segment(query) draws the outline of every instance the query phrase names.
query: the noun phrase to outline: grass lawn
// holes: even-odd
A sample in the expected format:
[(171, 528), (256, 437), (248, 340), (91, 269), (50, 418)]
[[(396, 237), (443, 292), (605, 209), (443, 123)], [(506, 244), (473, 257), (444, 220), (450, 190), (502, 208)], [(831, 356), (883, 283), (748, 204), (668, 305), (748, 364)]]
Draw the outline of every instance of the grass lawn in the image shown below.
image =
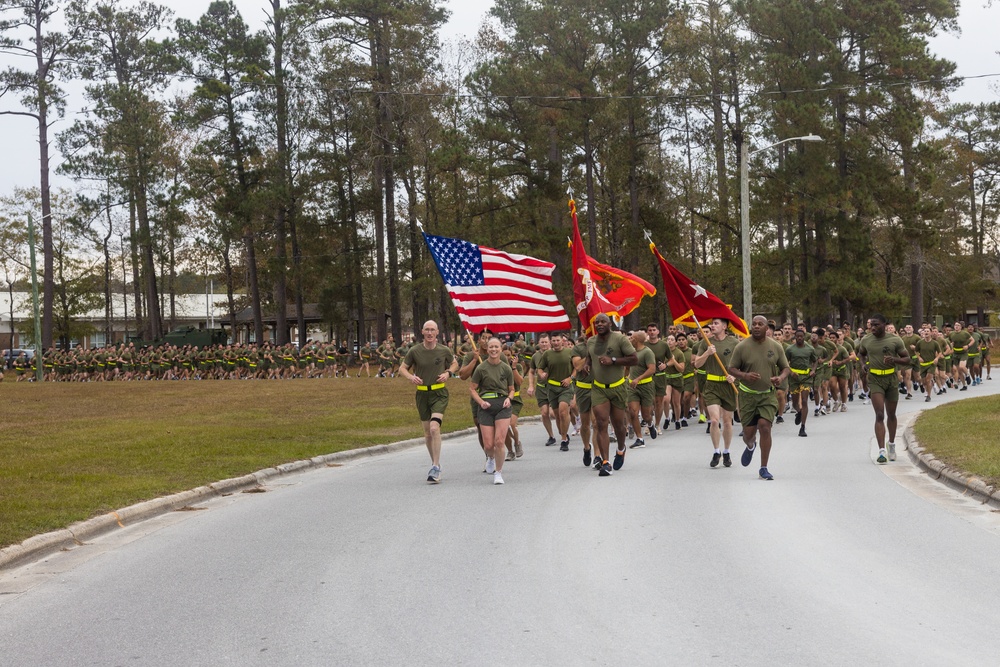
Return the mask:
[[(329, 453), (422, 436), (413, 400), (414, 388), (401, 379), (354, 378), (275, 381), (221, 381), (78, 383), (3, 383), (6, 428), (0, 440), (0, 547), (135, 503), (280, 464)], [(443, 423), (446, 432), (472, 426), (466, 381), (450, 380), (451, 401)], [(522, 415), (538, 414), (534, 401), (528, 400)]]
[(980, 477), (989, 485), (1000, 486), (1000, 395), (987, 397), (968, 399), (944, 405), (922, 413), (914, 424), (914, 432), (921, 445), (943, 462)]

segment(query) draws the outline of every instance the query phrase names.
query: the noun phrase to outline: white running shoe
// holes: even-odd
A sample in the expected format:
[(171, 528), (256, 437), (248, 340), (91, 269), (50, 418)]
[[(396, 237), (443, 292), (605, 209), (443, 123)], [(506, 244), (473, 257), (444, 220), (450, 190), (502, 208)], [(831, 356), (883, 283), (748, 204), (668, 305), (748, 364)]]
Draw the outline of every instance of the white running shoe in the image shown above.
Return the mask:
[(889, 442), (891, 443), (887, 443), (888, 449), (888, 458), (891, 462), (896, 460), (896, 447), (895, 443)]
[(494, 474), (493, 485), (503, 485), (504, 481), (500, 471), (496, 471), (492, 474)]
[(487, 457), (485, 473), (490, 474), (494, 474), (496, 471), (496, 464), (494, 458), (490, 457)]

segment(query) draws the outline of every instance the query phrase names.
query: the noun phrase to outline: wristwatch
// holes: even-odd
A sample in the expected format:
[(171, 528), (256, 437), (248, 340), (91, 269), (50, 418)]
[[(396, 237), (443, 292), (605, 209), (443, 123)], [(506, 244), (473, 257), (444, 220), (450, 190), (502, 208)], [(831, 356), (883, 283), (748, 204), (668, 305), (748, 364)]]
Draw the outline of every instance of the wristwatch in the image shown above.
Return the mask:
[(616, 363), (617, 359), (617, 358), (613, 356), (611, 357), (612, 363), (613, 366)]

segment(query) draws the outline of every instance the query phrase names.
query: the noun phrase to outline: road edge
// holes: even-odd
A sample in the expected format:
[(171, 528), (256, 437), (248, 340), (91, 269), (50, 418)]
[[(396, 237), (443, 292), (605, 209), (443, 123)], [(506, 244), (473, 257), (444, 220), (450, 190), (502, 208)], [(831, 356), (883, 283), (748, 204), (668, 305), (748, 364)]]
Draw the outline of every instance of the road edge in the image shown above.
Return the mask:
[[(145, 501), (72, 524), (68, 527), (30, 537), (23, 542), (0, 549), (0, 572), (38, 560), (56, 552), (82, 546), (89, 540), (163, 514), (201, 503), (211, 499), (257, 489), (270, 480), (305, 471), (367, 457), (384, 455), (423, 445), (425, 438), (419, 437), (396, 442), (337, 452), (283, 464), (238, 477), (222, 480), (193, 489)], [(442, 440), (467, 436), (476, 432), (474, 427), (442, 434)], [(522, 423), (540, 420), (540, 416), (529, 416), (518, 421)]]
[(916, 420), (912, 419), (903, 430), (903, 437), (909, 457), (914, 464), (925, 472), (933, 479), (965, 495), (970, 495), (984, 504), (1000, 509), (1000, 488), (988, 485), (980, 478), (965, 471), (950, 465), (938, 459), (921, 445), (913, 433), (913, 426)]

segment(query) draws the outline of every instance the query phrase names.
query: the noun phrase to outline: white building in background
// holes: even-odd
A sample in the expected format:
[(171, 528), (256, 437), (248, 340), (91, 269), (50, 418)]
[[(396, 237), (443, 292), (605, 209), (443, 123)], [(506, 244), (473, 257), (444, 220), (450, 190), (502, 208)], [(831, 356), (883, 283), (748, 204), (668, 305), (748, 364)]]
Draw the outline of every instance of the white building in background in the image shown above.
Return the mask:
[[(221, 301), (216, 293), (214, 302), (207, 294), (174, 294), (174, 319), (170, 318), (170, 295), (163, 294), (161, 304), (165, 332), (177, 327), (222, 328), (228, 326), (228, 313), (224, 297)], [(110, 323), (111, 341), (106, 334), (106, 313), (102, 307), (73, 318), (79, 322), (88, 322), (95, 330), (81, 340), (71, 340), (73, 346), (99, 347), (111, 343), (123, 342), (129, 337), (136, 337), (138, 333), (135, 328), (134, 303), (130, 294), (127, 303), (124, 294), (113, 294)], [(0, 291), (0, 349), (31, 347), (30, 339), (20, 332), (33, 329), (32, 292)], [(11, 346), (12, 328), (14, 338)]]

